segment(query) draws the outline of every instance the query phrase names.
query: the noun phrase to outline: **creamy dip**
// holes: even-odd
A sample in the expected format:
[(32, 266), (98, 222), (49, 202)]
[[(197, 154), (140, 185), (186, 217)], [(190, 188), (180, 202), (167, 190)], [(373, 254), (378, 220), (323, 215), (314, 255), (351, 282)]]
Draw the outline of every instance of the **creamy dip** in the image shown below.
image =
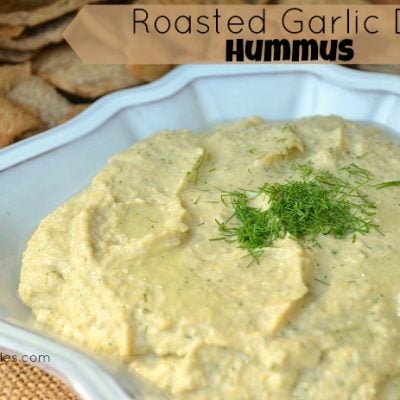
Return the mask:
[(315, 168), (338, 174), (341, 167), (352, 162), (372, 172), (378, 182), (400, 179), (400, 148), (375, 128), (361, 126), (337, 117), (314, 117), (286, 123), (268, 123), (256, 116), (239, 121), (222, 125), (197, 135), (187, 131), (161, 132), (114, 156), (86, 189), (45, 218), (31, 238), (23, 258), (19, 292), (23, 301), (31, 307), (38, 323), (74, 342), (119, 359), (175, 399), (283, 400), (288, 399), (337, 400), (400, 399), (400, 326), (396, 298), (400, 292), (400, 188), (393, 187), (382, 190), (369, 186), (364, 191), (377, 206), (375, 220), (383, 234), (373, 230), (368, 235), (337, 239), (330, 235), (318, 235), (319, 245), (286, 237), (265, 249), (258, 262), (249, 265), (249, 254), (234, 243), (209, 240), (220, 236), (216, 220), (224, 220), (232, 214), (232, 208), (221, 201), (221, 191), (258, 188), (267, 182), (282, 182), (299, 177), (290, 167), (293, 162), (311, 162)]

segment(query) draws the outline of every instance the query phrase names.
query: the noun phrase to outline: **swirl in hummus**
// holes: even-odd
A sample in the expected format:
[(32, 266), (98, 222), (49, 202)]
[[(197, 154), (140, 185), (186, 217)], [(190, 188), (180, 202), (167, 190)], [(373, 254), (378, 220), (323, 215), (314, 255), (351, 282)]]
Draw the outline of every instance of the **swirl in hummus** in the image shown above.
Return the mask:
[(375, 220), (381, 228), (353, 238), (351, 234), (342, 239), (327, 235), (317, 235), (318, 245), (285, 236), (264, 250), (257, 263), (249, 265), (248, 253), (233, 243), (209, 240), (219, 235), (216, 220), (225, 221), (233, 211), (221, 200), (221, 191), (258, 188), (268, 182), (284, 182), (297, 176), (290, 166), (293, 162), (310, 163), (316, 168), (337, 174), (341, 167), (354, 162), (372, 172), (378, 181), (394, 180), (400, 176), (400, 148), (377, 129), (359, 125), (333, 116), (307, 118), (287, 123), (268, 123), (257, 116), (225, 124), (196, 135), (187, 131), (161, 132), (114, 156), (86, 189), (46, 217), (33, 235), (23, 256), (19, 293), (23, 301), (31, 307), (38, 323), (67, 339), (101, 353), (120, 358), (131, 370), (152, 382), (173, 399), (188, 400), (284, 400), (288, 399), (321, 400), (398, 400), (400, 395), (400, 326), (396, 301), (400, 288), (400, 252), (398, 228), (400, 224), (400, 188), (378, 190), (371, 185), (364, 190), (376, 206)]

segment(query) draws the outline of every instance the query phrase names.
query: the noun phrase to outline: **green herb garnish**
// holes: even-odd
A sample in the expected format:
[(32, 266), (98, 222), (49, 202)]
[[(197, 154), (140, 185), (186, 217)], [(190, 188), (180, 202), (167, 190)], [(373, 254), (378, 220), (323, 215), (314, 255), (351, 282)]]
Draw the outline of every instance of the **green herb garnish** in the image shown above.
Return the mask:
[(186, 177), (195, 185), (197, 184), (200, 172), (201, 169), (205, 160), (205, 154), (203, 153), (199, 158), (196, 163), (192, 170), (191, 170), (186, 173)]
[(400, 186), (400, 181), (387, 181), (389, 182), (385, 182), (375, 185), (376, 188), (380, 189), (390, 187)]
[[(362, 189), (369, 185), (373, 177), (370, 172), (354, 164), (341, 168), (341, 176), (336, 176), (327, 171), (315, 171), (310, 163), (308, 164), (293, 164), (292, 169), (300, 173), (300, 180), (290, 180), (285, 183), (267, 183), (253, 192), (242, 190), (224, 193), (221, 199), (226, 205), (230, 205), (233, 209), (232, 215), (225, 221), (216, 221), (222, 236), (214, 240), (224, 240), (228, 242), (237, 242), (240, 248), (247, 250), (253, 261), (257, 261), (263, 252), (264, 248), (272, 246), (277, 239), (283, 238), (287, 235), (295, 240), (308, 240), (319, 246), (316, 236), (320, 234), (343, 238), (350, 234), (360, 234), (365, 235), (373, 229), (380, 231), (378, 225), (372, 221), (375, 214), (375, 204), (370, 201)], [(260, 196), (266, 196), (266, 207), (262, 209), (251, 206), (251, 201)]]
[(322, 284), (329, 286), (330, 284), (330, 283), (318, 278), (314, 278), (314, 280)]

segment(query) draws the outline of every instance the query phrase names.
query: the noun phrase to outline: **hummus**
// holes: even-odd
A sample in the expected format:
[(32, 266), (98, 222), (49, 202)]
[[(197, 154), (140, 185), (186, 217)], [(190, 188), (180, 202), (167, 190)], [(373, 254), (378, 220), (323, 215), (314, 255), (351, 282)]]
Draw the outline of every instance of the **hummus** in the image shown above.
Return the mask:
[(397, 301), (400, 291), (400, 187), (380, 190), (370, 185), (364, 190), (377, 207), (374, 219), (381, 231), (338, 239), (330, 235), (318, 235), (318, 245), (285, 237), (264, 250), (258, 261), (249, 265), (249, 254), (234, 243), (212, 239), (220, 236), (216, 220), (227, 220), (233, 210), (221, 200), (221, 191), (258, 188), (268, 182), (284, 182), (297, 176), (290, 166), (293, 162), (311, 162), (314, 167), (337, 174), (340, 168), (353, 162), (373, 173), (379, 183), (400, 178), (400, 148), (375, 128), (361, 126), (337, 117), (314, 117), (287, 123), (267, 123), (260, 118), (252, 118), (222, 125), (197, 135), (185, 131), (161, 132), (114, 156), (86, 189), (45, 218), (33, 235), (23, 256), (19, 293), (23, 301), (31, 307), (39, 324), (75, 343), (118, 359), (163, 390), (171, 398), (185, 400), (305, 399), (318, 400), (400, 400), (400, 311)]

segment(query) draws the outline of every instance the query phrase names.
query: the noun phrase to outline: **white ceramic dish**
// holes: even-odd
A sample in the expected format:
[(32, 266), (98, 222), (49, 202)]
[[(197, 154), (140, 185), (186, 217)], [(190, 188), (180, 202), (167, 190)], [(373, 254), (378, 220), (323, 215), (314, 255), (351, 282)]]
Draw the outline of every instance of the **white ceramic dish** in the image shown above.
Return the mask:
[(256, 114), (275, 120), (289, 119), (318, 114), (337, 114), (350, 119), (367, 121), (382, 125), (396, 132), (400, 113), (400, 77), (361, 72), (334, 66), (253, 65), (231, 66), (204, 65), (179, 67), (158, 82), (138, 88), (121, 91), (103, 98), (73, 120), (31, 139), (16, 144), (0, 151), (0, 348), (23, 354), (49, 354), (52, 362), (45, 366), (67, 379), (84, 399), (96, 400), (123, 399), (128, 398), (127, 391), (135, 398), (144, 398), (145, 392), (140, 383), (125, 377), (123, 371), (106, 372), (107, 368), (70, 347), (61, 344), (29, 329), (29, 311), (20, 301), (17, 294), (21, 254), (31, 233), (42, 217), (87, 185), (92, 177), (112, 154), (128, 147), (133, 143), (162, 128), (187, 128), (196, 130), (219, 121)]

